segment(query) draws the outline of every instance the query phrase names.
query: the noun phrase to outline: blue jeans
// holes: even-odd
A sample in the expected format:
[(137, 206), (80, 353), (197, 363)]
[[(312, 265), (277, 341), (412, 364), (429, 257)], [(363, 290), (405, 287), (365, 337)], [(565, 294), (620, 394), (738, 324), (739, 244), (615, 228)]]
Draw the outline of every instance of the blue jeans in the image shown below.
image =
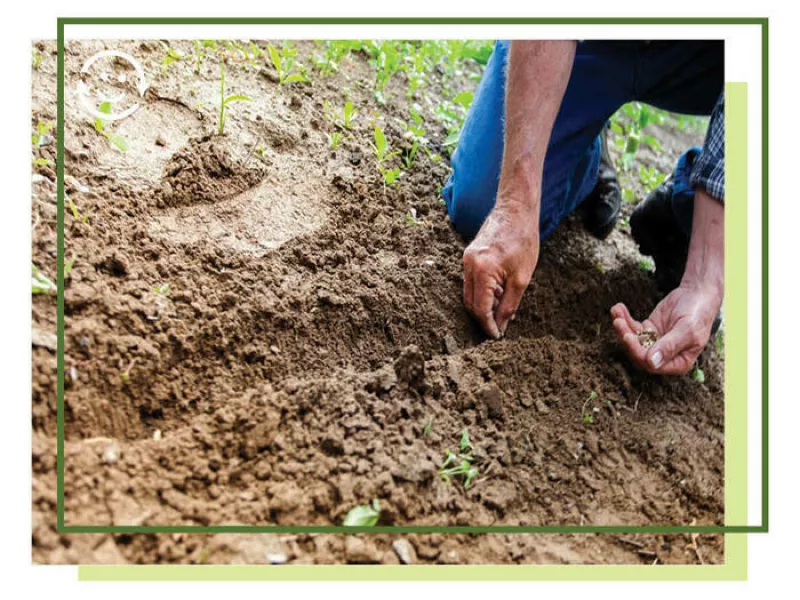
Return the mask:
[[(672, 112), (709, 115), (724, 85), (724, 43), (720, 41), (583, 41), (578, 44), (569, 82), (554, 125), (544, 163), (540, 216), (540, 234), (543, 239), (588, 196), (596, 184), (601, 152), (600, 134), (607, 121), (620, 106), (631, 101), (640, 101)], [(505, 80), (509, 41), (497, 41), (461, 133), (460, 140), (452, 159), (453, 173), (442, 191), (450, 218), (457, 231), (468, 241), (474, 237), (495, 204), (504, 145)], [(674, 175), (676, 192), (672, 201), (676, 216), (686, 228), (686, 214), (690, 223), (693, 192), (688, 182), (691, 164), (700, 148), (695, 148), (682, 156)]]

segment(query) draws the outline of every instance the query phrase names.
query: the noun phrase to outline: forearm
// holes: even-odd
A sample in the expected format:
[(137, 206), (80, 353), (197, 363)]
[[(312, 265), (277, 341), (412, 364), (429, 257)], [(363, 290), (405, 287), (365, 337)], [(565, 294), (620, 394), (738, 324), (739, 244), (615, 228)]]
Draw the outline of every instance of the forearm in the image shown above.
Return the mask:
[(497, 206), (514, 205), (538, 215), (544, 160), (554, 122), (558, 113), (569, 79), (575, 54), (576, 41), (516, 41), (511, 43), (507, 72), (505, 119), (505, 147), (501, 170), (497, 201)]
[(697, 189), (695, 196), (691, 238), (686, 267), (682, 281), (684, 285), (695, 287), (703, 287), (715, 293), (721, 302), (724, 289), (724, 207), (722, 203), (708, 195), (705, 191)]

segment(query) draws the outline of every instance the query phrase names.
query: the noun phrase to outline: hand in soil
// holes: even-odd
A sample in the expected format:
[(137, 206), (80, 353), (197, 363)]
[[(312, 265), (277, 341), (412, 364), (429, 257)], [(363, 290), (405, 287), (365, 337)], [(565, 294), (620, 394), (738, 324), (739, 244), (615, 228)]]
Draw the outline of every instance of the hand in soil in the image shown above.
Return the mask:
[(625, 305), (620, 303), (611, 308), (613, 323), (617, 336), (630, 358), (641, 368), (652, 373), (670, 375), (685, 375), (689, 372), (708, 341), (713, 323), (721, 304), (721, 299), (717, 293), (710, 289), (682, 286), (674, 290), (658, 304), (648, 319), (641, 323), (633, 319)]
[(464, 302), (467, 309), (478, 321), (486, 333), (497, 340), (504, 334), (508, 323), (516, 312), (522, 297), (531, 279), (538, 260), (539, 248), (538, 218), (506, 208), (496, 208), (487, 218), (476, 237), (466, 249), (463, 257), (464, 273)]

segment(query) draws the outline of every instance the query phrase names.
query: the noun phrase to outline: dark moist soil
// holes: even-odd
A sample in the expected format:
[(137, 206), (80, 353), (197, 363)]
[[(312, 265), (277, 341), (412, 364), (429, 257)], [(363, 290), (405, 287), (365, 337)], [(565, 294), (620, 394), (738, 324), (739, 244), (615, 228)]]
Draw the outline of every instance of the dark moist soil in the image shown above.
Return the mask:
[[(353, 506), (380, 499), (382, 525), (679, 525), (723, 523), (723, 400), (721, 359), (710, 346), (701, 359), (706, 381), (646, 376), (633, 368), (616, 346), (608, 310), (620, 300), (642, 319), (658, 301), (652, 275), (637, 268), (638, 255), (624, 227), (603, 243), (588, 237), (572, 218), (543, 244), (536, 277), (505, 340), (488, 342), (461, 306), (463, 241), (453, 232), (438, 194), (450, 167), (422, 155), (396, 188), (385, 188), (370, 156), (371, 118), (382, 124), (394, 149), (404, 143), (395, 119), (409, 116), (402, 74), (394, 77), (385, 107), (373, 100), (371, 66), (355, 54), (338, 75), (306, 85), (277, 86), (268, 67), (227, 69), (228, 93), (248, 93), (255, 102), (230, 105), (225, 136), (216, 136), (215, 107), (190, 108), (217, 98), (219, 64), (210, 62), (194, 77), (182, 62), (160, 77), (161, 46), (137, 42), (118, 45), (140, 58), (154, 81), (138, 114), (113, 126), (132, 146), (124, 156), (97, 133), (67, 92), (66, 189), (86, 221), (65, 214), (66, 255), (76, 257), (65, 288), (65, 522), (69, 525), (339, 525)], [(722, 537), (624, 535), (61, 535), (56, 532), (56, 420), (55, 297), (33, 297), (33, 559), (38, 562), (228, 563), (236, 562), (605, 563), (720, 563), (723, 559)], [(55, 173), (52, 167), (36, 167), (33, 262), (55, 276)], [(40, 44), (46, 58), (33, 76), (34, 127), (38, 120), (55, 121), (55, 44)], [(333, 152), (324, 134), (323, 101), (342, 107), (345, 91), (362, 111), (352, 136)], [(459, 477), (445, 483), (438, 471), (448, 450), (456, 452), (463, 428), (469, 431), (478, 475), (467, 490)], [(68, 43), (66, 61), (68, 79), (103, 43)], [(446, 135), (427, 110), (425, 125), (434, 141)], [(434, 107), (444, 93), (440, 85), (427, 90)], [(449, 90), (474, 88), (466, 73)], [(55, 161), (53, 143), (35, 153)], [(666, 148), (675, 160), (682, 147)]]

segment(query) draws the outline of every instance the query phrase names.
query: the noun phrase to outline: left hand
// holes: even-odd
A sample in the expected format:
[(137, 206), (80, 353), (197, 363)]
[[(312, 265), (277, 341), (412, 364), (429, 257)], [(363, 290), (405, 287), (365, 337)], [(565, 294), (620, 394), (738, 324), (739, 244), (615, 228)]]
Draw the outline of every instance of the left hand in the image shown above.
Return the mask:
[[(690, 371), (709, 339), (712, 326), (722, 302), (722, 292), (712, 287), (687, 285), (683, 283), (658, 304), (648, 319), (642, 322), (635, 321), (624, 304), (619, 303), (610, 309), (615, 330), (618, 338), (631, 360), (641, 368), (654, 374), (675, 375), (685, 375)], [(638, 336), (643, 330), (655, 331), (659, 338), (648, 350), (641, 345)]]

